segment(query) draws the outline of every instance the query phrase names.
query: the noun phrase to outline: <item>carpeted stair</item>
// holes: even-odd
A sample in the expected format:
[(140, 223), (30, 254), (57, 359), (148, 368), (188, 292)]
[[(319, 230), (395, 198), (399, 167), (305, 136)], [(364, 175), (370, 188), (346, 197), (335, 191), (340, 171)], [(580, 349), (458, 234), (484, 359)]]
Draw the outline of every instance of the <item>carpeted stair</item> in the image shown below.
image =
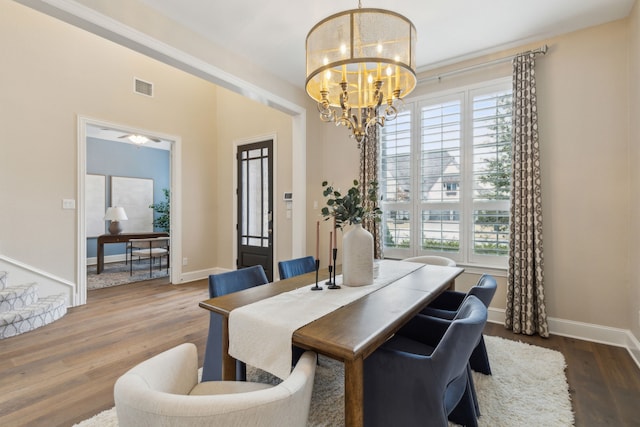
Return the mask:
[(38, 292), (38, 285), (33, 283), (11, 286), (7, 286), (8, 272), (0, 272), (0, 339), (7, 338), (27, 332), (50, 323), (60, 318), (67, 313), (66, 298), (64, 294), (47, 296), (39, 299)]

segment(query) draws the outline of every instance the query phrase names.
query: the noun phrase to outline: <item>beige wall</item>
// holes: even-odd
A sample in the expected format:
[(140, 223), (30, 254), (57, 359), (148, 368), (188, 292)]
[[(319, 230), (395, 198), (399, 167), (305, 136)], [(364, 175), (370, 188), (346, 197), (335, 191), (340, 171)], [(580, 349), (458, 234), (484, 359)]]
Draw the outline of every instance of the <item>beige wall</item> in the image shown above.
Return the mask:
[(629, 204), (626, 185), (629, 181), (628, 154), (628, 118), (627, 21), (623, 20), (551, 40), (551, 54), (539, 61), (537, 71), (543, 189), (545, 232), (545, 277), (548, 314), (553, 317), (620, 328), (629, 328), (628, 303), (628, 248)]
[[(208, 215), (216, 198), (215, 180), (216, 130), (216, 86), (13, 2), (2, 2), (0, 6), (0, 40), (3, 62), (0, 73), (0, 127), (2, 131), (0, 166), (3, 206), (0, 210), (0, 254), (76, 283), (76, 210), (62, 210), (62, 198), (76, 199), (77, 186), (77, 115), (84, 116), (181, 137), (183, 166), (182, 174), (184, 255), (189, 257), (189, 269), (211, 267), (216, 255), (215, 237), (217, 228)], [(134, 76), (155, 83), (155, 96), (151, 99), (132, 92)]]
[(630, 192), (629, 196), (630, 206), (629, 249), (629, 284), (630, 328), (640, 342), (640, 167), (640, 113), (640, 82), (638, 78), (640, 74), (640, 5), (637, 1), (629, 18), (630, 34), (629, 59), (630, 63), (629, 82), (629, 148)]
[[(320, 145), (321, 153), (308, 161), (312, 164), (321, 165), (318, 173), (310, 177), (308, 183), (309, 193), (307, 197), (310, 204), (318, 202), (318, 208), (312, 210), (311, 218), (308, 222), (315, 234), (316, 221), (320, 221), (320, 258), (322, 267), (328, 265), (329, 251), (329, 233), (333, 228), (333, 221), (325, 221), (320, 212), (321, 208), (326, 205), (326, 200), (322, 194), (323, 189), (322, 182), (327, 181), (336, 188), (345, 192), (352, 184), (353, 180), (359, 178), (359, 152), (355, 140), (349, 138), (349, 132), (344, 126), (337, 127), (332, 123), (321, 122), (317, 114), (312, 114), (312, 118), (320, 123), (321, 136)], [(315, 235), (307, 241), (308, 254), (315, 254)], [(338, 230), (337, 244), (339, 249), (337, 263), (341, 265), (341, 244), (342, 232)]]

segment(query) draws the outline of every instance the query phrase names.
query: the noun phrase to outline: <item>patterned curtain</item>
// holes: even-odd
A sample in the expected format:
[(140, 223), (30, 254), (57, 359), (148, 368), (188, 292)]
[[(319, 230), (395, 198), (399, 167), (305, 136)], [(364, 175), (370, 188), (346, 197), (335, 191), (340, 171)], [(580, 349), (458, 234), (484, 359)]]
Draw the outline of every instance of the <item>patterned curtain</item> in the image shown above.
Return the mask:
[(510, 215), (510, 246), (506, 316), (505, 327), (516, 333), (531, 335), (536, 333), (543, 337), (549, 337), (543, 285), (543, 254), (540, 158), (537, 125), (537, 115), (534, 53), (517, 56), (513, 63), (513, 125), (512, 170), (512, 195)]
[[(372, 181), (379, 181), (378, 176), (378, 128), (374, 126), (368, 130), (364, 140), (360, 145), (360, 178), (361, 192), (366, 195), (368, 184)], [(369, 231), (373, 236), (374, 240), (374, 259), (380, 259), (383, 257), (382, 252), (381, 229), (381, 223), (366, 219), (363, 223), (363, 227)], [(373, 203), (365, 198), (364, 207), (373, 208)]]

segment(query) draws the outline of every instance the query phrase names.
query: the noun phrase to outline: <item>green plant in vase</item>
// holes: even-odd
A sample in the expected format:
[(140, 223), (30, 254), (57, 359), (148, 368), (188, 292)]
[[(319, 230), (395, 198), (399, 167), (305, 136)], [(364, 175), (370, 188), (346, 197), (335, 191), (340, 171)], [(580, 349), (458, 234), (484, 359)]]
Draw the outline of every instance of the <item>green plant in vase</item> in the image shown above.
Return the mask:
[(162, 190), (165, 197), (165, 201), (150, 205), (149, 207), (159, 214), (154, 220), (153, 223), (154, 226), (159, 228), (163, 231), (168, 232), (170, 231), (170, 191), (166, 188)]
[[(357, 180), (353, 180), (353, 185), (344, 195), (326, 181), (322, 181), (323, 191), (323, 196), (327, 197), (326, 206), (322, 208), (321, 213), (327, 221), (330, 218), (335, 218), (336, 222), (336, 227), (342, 229), (346, 225), (360, 224), (367, 219), (372, 219), (376, 222), (380, 222), (382, 212), (377, 205), (378, 183), (374, 181), (369, 182), (365, 194), (361, 193), (360, 184)], [(364, 203), (368, 200), (370, 203), (371, 208)]]
[[(362, 227), (363, 220), (372, 220), (378, 223), (381, 219), (381, 211), (377, 205), (377, 195), (378, 185), (376, 181), (371, 181), (365, 189), (361, 188), (360, 183), (354, 179), (353, 186), (343, 195), (340, 191), (335, 189), (325, 181), (321, 184), (324, 188), (323, 194), (327, 199), (326, 206), (322, 208), (321, 213), (327, 220), (333, 217), (335, 221), (335, 227), (341, 229), (348, 224), (355, 226), (343, 235), (342, 266), (342, 283), (348, 286), (362, 286), (372, 284), (374, 279), (373, 268), (373, 238), (371, 233)], [(337, 248), (333, 247), (334, 269)], [(335, 282), (335, 274), (333, 289), (340, 287)]]

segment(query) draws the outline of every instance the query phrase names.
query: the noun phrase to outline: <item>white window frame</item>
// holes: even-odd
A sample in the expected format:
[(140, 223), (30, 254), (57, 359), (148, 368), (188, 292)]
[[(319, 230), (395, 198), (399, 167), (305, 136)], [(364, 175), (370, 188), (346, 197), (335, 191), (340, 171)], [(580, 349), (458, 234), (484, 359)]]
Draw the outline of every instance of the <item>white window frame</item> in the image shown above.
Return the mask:
[[(506, 77), (412, 98), (406, 99), (404, 109), (411, 112), (411, 202), (392, 202), (382, 201), (381, 206), (383, 212), (389, 210), (409, 210), (411, 227), (409, 248), (384, 248), (384, 257), (400, 259), (414, 256), (429, 255), (438, 255), (454, 259), (458, 265), (474, 267), (489, 267), (501, 269), (507, 268), (509, 256), (482, 255), (473, 253), (473, 219), (474, 206), (472, 189), (473, 181), (473, 98), (479, 95), (512, 89), (512, 78)], [(421, 143), (420, 114), (422, 106), (445, 102), (449, 100), (458, 100), (462, 101), (461, 154), (460, 162), (461, 170), (461, 179), (458, 191), (461, 201), (452, 203), (442, 202), (437, 205), (438, 210), (460, 210), (460, 251), (456, 253), (421, 250), (421, 212), (427, 207), (434, 209), (434, 203), (422, 203), (420, 199), (420, 157)], [(510, 200), (504, 201), (486, 201), (486, 209), (509, 210)]]

